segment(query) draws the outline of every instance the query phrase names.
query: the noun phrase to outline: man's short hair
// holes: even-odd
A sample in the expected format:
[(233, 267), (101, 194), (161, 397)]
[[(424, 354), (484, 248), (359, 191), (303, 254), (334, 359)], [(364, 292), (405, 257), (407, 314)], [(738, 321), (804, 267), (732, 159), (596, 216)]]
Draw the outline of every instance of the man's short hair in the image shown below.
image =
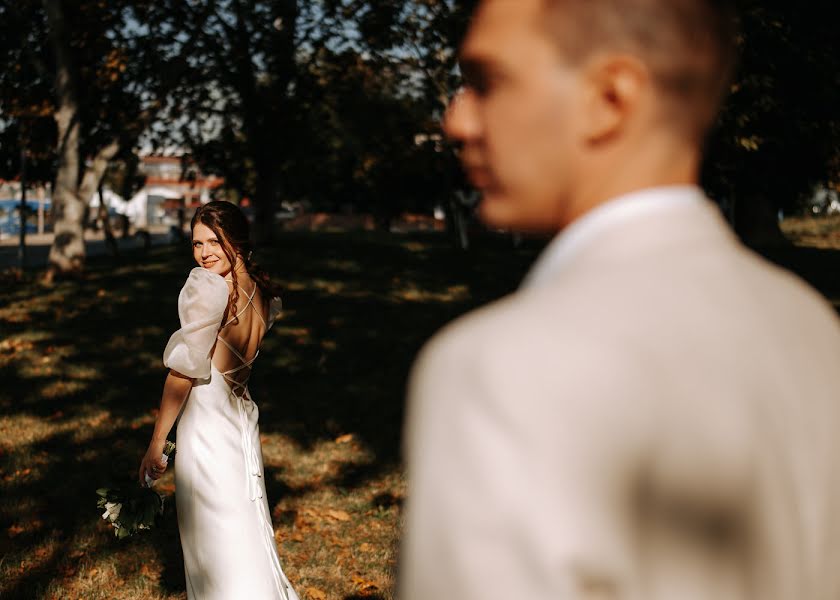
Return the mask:
[(549, 12), (551, 32), (566, 57), (573, 61), (583, 61), (596, 51), (613, 49), (634, 54), (647, 65), (660, 88), (682, 104), (679, 112), (684, 116), (691, 116), (692, 128), (702, 136), (715, 119), (719, 106), (729, 87), (737, 59), (737, 25), (736, 12), (733, 0), (544, 0)]

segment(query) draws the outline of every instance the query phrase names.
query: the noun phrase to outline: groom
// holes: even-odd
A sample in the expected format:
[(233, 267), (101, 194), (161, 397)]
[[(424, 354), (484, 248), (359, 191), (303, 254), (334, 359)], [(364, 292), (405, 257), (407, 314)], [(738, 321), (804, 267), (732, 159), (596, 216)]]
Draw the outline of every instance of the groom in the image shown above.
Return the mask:
[(733, 14), (723, 0), (482, 0), (460, 52), (465, 88), (452, 102), (444, 125), (449, 136), (462, 143), (462, 159), (473, 182), (483, 193), (480, 217), (491, 227), (558, 233), (517, 292), (450, 325), (423, 350), (410, 380), (406, 444), (410, 492), (401, 558), (401, 600), (540, 600), (573, 598), (814, 600), (840, 598), (840, 325), (831, 307), (806, 285), (742, 247), (697, 185), (702, 143), (715, 117), (734, 62)]

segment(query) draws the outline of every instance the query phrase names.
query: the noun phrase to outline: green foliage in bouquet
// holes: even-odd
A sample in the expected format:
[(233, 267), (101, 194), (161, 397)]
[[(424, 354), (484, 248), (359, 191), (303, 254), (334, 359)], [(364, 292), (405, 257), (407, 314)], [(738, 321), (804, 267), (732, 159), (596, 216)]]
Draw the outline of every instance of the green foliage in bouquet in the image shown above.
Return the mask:
[(115, 536), (121, 539), (130, 536), (143, 529), (150, 529), (163, 511), (163, 498), (156, 492), (149, 487), (132, 486), (128, 488), (100, 488), (95, 491), (99, 497), (97, 507), (106, 509), (101, 518), (108, 520), (115, 529)]
[[(126, 487), (103, 487), (96, 490), (98, 497), (97, 506), (105, 511), (101, 517), (106, 520), (114, 527), (116, 537), (120, 539), (131, 536), (141, 530), (147, 530), (152, 528), (163, 511), (164, 507), (164, 498), (150, 487), (141, 487), (137, 485), (133, 485)], [(175, 443), (167, 441), (164, 448), (163, 462), (168, 462), (175, 449)]]

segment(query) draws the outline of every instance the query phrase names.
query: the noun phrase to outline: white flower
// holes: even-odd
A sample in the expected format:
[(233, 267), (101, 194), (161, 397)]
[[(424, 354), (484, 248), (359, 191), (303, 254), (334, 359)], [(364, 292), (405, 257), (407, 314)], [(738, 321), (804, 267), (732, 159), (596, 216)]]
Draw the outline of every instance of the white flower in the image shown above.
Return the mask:
[(112, 523), (116, 522), (119, 516), (123, 504), (119, 503), (107, 502), (105, 505), (106, 510), (101, 517), (108, 520)]

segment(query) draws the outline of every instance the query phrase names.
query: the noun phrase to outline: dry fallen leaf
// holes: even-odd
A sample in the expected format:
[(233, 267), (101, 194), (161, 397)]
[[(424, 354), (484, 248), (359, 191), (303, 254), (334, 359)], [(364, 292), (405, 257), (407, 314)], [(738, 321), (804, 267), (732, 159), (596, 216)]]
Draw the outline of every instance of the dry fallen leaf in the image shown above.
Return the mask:
[(353, 441), (353, 434), (351, 433), (352, 434), (347, 434), (340, 436), (334, 440), (338, 444), (343, 444), (348, 443)]
[(365, 553), (373, 551), (373, 546), (366, 542), (360, 545), (359, 548), (360, 551)]
[(327, 516), (336, 520), (344, 522), (349, 521), (351, 517), (348, 513), (342, 510), (331, 510), (333, 509), (325, 511)]
[(378, 590), (378, 586), (374, 582), (359, 576), (354, 576), (350, 579), (357, 587), (358, 591), (365, 595), (370, 594)]
[(308, 596), (314, 600), (326, 600), (326, 593), (319, 589), (314, 587), (308, 587), (306, 590)]
[(140, 570), (140, 574), (146, 577), (151, 579), (155, 579), (158, 577), (158, 573), (154, 572), (149, 566), (148, 564), (143, 564)]

